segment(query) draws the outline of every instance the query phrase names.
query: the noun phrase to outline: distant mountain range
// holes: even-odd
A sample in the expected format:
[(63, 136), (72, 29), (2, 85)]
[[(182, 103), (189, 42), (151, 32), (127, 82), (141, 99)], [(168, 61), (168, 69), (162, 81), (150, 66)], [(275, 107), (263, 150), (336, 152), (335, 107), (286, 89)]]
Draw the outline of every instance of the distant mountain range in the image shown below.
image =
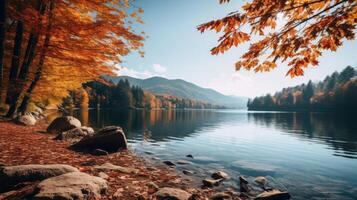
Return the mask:
[(193, 99), (210, 103), (224, 106), (232, 108), (246, 108), (248, 99), (247, 97), (231, 96), (222, 94), (212, 89), (207, 88), (203, 88), (192, 83), (179, 79), (174, 79), (172, 80), (161, 77), (153, 77), (145, 79), (140, 79), (127, 76), (119, 76), (115, 77), (111, 76), (108, 76), (104, 78), (115, 83), (116, 83), (123, 79), (127, 79), (132, 86), (138, 86), (143, 89), (153, 93), (160, 94), (166, 94), (179, 97)]

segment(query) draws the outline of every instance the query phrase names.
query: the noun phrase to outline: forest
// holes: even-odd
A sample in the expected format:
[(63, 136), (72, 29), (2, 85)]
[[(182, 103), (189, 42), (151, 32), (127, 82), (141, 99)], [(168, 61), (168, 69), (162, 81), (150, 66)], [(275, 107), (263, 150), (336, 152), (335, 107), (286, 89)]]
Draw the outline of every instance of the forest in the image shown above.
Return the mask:
[(335, 72), (318, 83), (314, 83), (310, 80), (307, 84), (297, 85), (299, 86), (285, 88), (273, 95), (269, 94), (251, 99), (248, 102), (248, 110), (282, 110), (303, 111), (301, 110), (310, 111), (310, 110), (317, 111), (357, 111), (357, 79), (356, 77), (357, 73), (356, 69), (348, 65), (342, 72)]
[(112, 82), (105, 83), (93, 81), (83, 84), (83, 88), (71, 91), (68, 96), (63, 101), (63, 108), (84, 108), (88, 107), (93, 108), (128, 109), (203, 109), (223, 109), (225, 107), (191, 99), (178, 97), (165, 94), (154, 94), (143, 90), (137, 86), (131, 86), (127, 79), (121, 80), (116, 84)]

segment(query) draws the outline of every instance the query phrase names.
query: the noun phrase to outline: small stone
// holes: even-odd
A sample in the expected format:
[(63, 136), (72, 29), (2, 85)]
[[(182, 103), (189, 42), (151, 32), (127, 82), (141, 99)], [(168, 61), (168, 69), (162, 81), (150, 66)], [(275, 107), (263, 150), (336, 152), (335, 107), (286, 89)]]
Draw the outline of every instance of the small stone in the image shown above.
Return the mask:
[(25, 114), (27, 115), (22, 115), (17, 118), (17, 122), (23, 125), (30, 126), (31, 126), (35, 125), (37, 121), (33, 115), (31, 114)]
[(186, 170), (181, 171), (183, 172), (183, 174), (190, 176), (196, 173), (192, 172), (194, 171)]
[(203, 181), (202, 179), (203, 186), (208, 187), (220, 186), (218, 185), (224, 180), (222, 179), (215, 180), (209, 179), (204, 179)]
[(190, 164), (190, 162), (185, 160), (178, 160), (176, 163), (180, 165), (185, 165)]
[(228, 179), (229, 177), (230, 176), (226, 173), (222, 171), (218, 171), (214, 173), (211, 175), (212, 178), (217, 180), (218, 179)]
[(158, 200), (189, 200), (192, 195), (189, 193), (183, 190), (179, 189), (171, 188), (167, 187), (163, 187), (165, 188), (161, 188), (158, 192), (157, 191), (155, 195), (157, 199)]
[(193, 155), (189, 154), (185, 156), (191, 158), (193, 159), (194, 158)]
[(163, 163), (171, 167), (175, 166), (175, 164), (173, 162), (169, 161), (163, 161)]
[(106, 151), (101, 149), (96, 149), (92, 151), (92, 154), (98, 156), (105, 156), (110, 154)]
[(261, 185), (265, 185), (267, 183), (267, 179), (265, 177), (259, 176), (260, 177), (256, 177), (254, 180), (255, 182)]
[(228, 194), (221, 192), (220, 192), (213, 194), (210, 198), (210, 200), (232, 200), (232, 197)]

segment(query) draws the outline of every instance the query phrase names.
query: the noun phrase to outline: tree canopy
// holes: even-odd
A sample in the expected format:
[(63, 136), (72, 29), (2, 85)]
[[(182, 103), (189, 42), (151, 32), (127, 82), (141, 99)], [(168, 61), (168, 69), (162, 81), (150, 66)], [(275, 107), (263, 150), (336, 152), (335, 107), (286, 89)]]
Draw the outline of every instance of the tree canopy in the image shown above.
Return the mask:
[[(225, 17), (202, 24), (197, 27), (199, 31), (204, 32), (208, 30), (212, 30), (224, 34), (218, 39), (219, 44), (210, 51), (214, 55), (225, 52), (244, 43), (257, 39), (257, 41), (252, 42), (249, 48), (235, 64), (236, 70), (244, 69), (259, 72), (264, 72), (269, 71), (277, 67), (278, 62), (287, 62), (289, 69), (286, 74), (292, 77), (303, 75), (306, 67), (319, 65), (318, 59), (324, 50), (336, 51), (342, 45), (344, 40), (351, 40), (355, 38), (355, 34), (357, 21), (357, 1), (353, 0), (260, 0), (253, 0), (244, 4), (241, 10), (235, 11), (230, 13)], [(219, 3), (227, 3), (231, 0), (220, 0)], [(278, 23), (283, 23), (282, 27), (278, 27)]]
[(99, 80), (102, 75), (113, 73), (122, 61), (122, 57), (133, 51), (137, 51), (142, 55), (141, 47), (143, 47), (144, 33), (137, 33), (131, 26), (135, 23), (143, 23), (140, 14), (144, 10), (133, 6), (131, 1), (127, 0), (73, 0), (69, 1), (63, 0), (14, 0), (8, 1), (4, 1), (5, 8), (1, 7), (2, 11), (7, 11), (5, 28), (0, 27), (0, 33), (5, 31), (6, 37), (0, 34), (0, 44), (5, 43), (5, 50), (0, 49), (0, 53), (3, 53), (4, 62), (2, 64), (4, 71), (2, 78), (2, 103), (5, 98), (10, 105), (9, 115), (14, 114), (18, 108), (24, 112), (29, 99), (36, 101), (52, 101), (57, 104), (67, 95), (69, 91), (81, 87), (82, 83), (94, 80)]

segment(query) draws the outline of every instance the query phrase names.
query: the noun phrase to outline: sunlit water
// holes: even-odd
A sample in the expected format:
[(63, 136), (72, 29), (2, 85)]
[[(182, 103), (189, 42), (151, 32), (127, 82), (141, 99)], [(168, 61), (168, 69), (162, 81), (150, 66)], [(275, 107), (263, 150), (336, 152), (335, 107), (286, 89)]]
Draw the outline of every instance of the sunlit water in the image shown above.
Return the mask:
[[(348, 116), (323, 113), (296, 113), (252, 112), (232, 110), (204, 110), (158, 111), (139, 111), (91, 110), (74, 113), (84, 124), (98, 128), (108, 125), (119, 125), (124, 129), (132, 150), (148, 157), (161, 160), (189, 160), (191, 164), (182, 166), (178, 166), (178, 170), (188, 169), (197, 173), (197, 176), (206, 177), (212, 172), (218, 169), (227, 171), (233, 178), (223, 184), (239, 188), (238, 175), (251, 176), (269, 176), (286, 187), (295, 199), (357, 199), (357, 119), (355, 115)], [(186, 154), (192, 154), (194, 159), (186, 158)]]

